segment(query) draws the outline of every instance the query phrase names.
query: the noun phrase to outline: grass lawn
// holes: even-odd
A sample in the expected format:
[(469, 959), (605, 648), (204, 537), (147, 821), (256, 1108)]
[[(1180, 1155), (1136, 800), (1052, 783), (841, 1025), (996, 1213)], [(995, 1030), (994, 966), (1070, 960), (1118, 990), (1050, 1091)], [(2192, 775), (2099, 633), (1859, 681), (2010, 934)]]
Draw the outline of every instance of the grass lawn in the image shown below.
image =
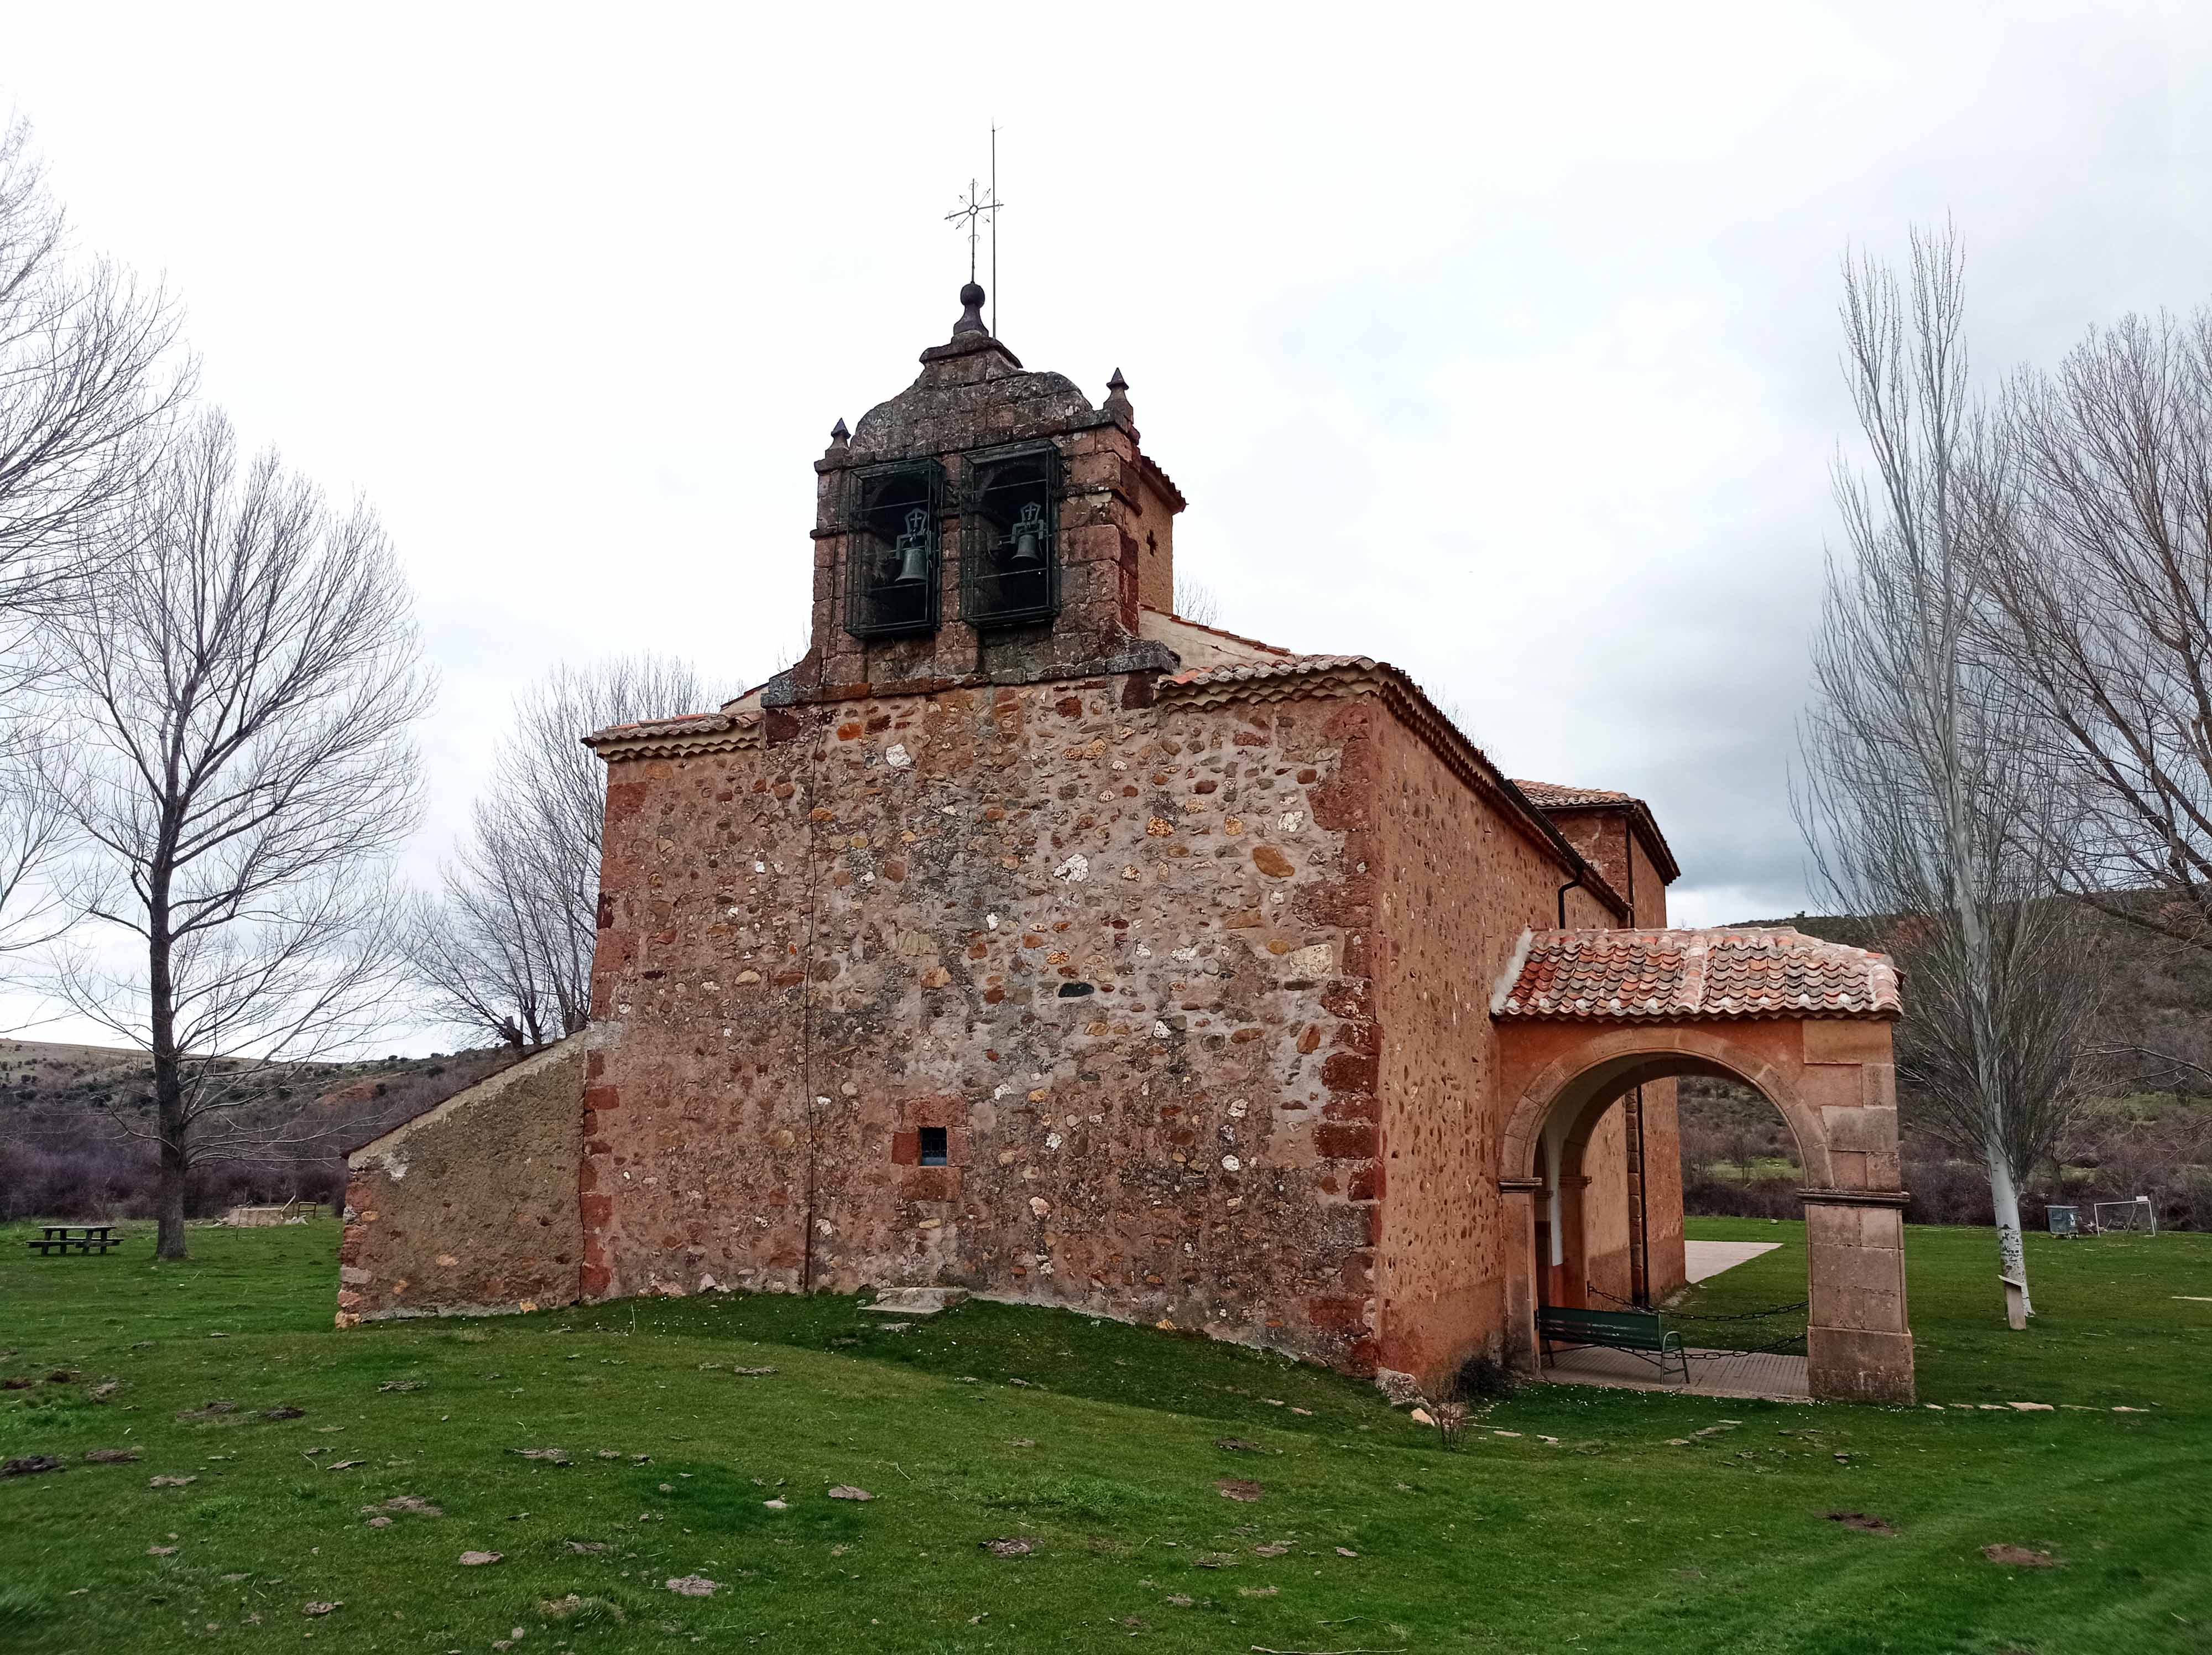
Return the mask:
[[(1100, 1649), (1474, 1652), (2118, 1652), (2212, 1649), (2212, 1234), (2031, 1243), (2034, 1331), (2003, 1329), (1988, 1232), (1917, 1228), (1908, 1243), (1923, 1403), (1911, 1409), (1703, 1402), (1659, 1395), (1540, 1385), (1489, 1409), (1456, 1454), (1361, 1386), (1261, 1354), (1067, 1314), (974, 1304), (904, 1330), (873, 1325), (845, 1299), (725, 1298), (623, 1302), (575, 1311), (331, 1329), (336, 1225), (195, 1232), (190, 1263), (155, 1267), (146, 1232), (115, 1256), (39, 1260), (0, 1229), (0, 1377), (34, 1382), (0, 1394), (0, 1457), (58, 1456), (65, 1470), (0, 1480), (0, 1651), (106, 1652), (299, 1648), (422, 1652), (543, 1651)], [(1784, 1244), (1698, 1293), (1697, 1309), (1729, 1314), (1803, 1296), (1802, 1226), (1708, 1220), (1693, 1234)], [(2008, 1567), (1984, 1560), (1991, 1543), (2049, 1553), (2054, 1567)], [(1829, 1514), (1869, 1513), (1897, 1532), (1855, 1530)], [(88, 1463), (86, 1451), (119, 1447), (138, 1460)], [(718, 1585), (684, 1596), (665, 1583), (697, 1575)], [(404, 1496), (438, 1508), (365, 1512)], [(2048, 1402), (2049, 1413), (1978, 1404)]]

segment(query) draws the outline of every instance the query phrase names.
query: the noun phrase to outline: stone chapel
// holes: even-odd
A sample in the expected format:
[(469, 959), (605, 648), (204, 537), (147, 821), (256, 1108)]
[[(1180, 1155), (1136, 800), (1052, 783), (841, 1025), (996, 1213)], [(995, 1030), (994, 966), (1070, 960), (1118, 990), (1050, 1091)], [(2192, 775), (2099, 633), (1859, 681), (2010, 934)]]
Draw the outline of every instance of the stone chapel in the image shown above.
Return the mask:
[(1267, 1346), (1351, 1372), (1438, 1388), (1473, 1354), (1530, 1365), (1537, 1306), (1659, 1303), (1685, 1279), (1674, 1077), (1711, 1073), (1757, 1086), (1790, 1120), (1806, 1168), (1814, 1394), (1892, 1400), (1911, 1396), (1890, 1041), (1899, 983), (1887, 958), (1780, 929), (1669, 930), (1665, 904), (1678, 867), (1650, 810), (1626, 794), (1506, 778), (1402, 672), (1362, 654), (1296, 654), (1174, 614), (1176, 484), (1146, 453), (1119, 371), (1097, 405), (1063, 375), (1030, 370), (985, 326), (973, 283), (957, 324), (907, 388), (835, 432), (816, 469), (810, 649), (795, 666), (723, 708), (580, 734), (607, 767), (591, 1026), (368, 1143), (352, 1155), (337, 1319), (510, 1310), (647, 1293), (945, 1287)]

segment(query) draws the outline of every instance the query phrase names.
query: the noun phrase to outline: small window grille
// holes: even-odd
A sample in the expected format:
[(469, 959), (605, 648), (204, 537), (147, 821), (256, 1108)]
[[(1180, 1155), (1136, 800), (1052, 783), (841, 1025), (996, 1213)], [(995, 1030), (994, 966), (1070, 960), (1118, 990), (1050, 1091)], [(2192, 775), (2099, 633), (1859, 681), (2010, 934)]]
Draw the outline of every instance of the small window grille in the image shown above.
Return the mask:
[(919, 1164), (927, 1166), (943, 1166), (948, 1165), (948, 1129), (943, 1127), (923, 1127), (919, 1129)]
[(855, 475), (850, 483), (846, 630), (861, 639), (933, 632), (939, 624), (940, 520), (944, 490), (942, 469), (933, 460), (873, 467)]
[(978, 628), (1013, 626), (1051, 620), (1060, 607), (1060, 572), (1058, 537), (1061, 472), (1060, 451), (1048, 442), (972, 455), (967, 459), (963, 504), (962, 610), (963, 618)]

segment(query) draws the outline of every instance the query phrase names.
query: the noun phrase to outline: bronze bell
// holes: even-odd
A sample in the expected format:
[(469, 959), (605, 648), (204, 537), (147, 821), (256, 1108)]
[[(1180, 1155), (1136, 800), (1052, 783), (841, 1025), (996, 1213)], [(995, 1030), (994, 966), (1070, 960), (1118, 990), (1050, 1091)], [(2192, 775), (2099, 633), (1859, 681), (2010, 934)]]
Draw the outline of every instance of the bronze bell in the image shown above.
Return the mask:
[(1011, 562), (1016, 564), (1032, 564), (1042, 557), (1043, 526), (1041, 507), (1034, 502), (1024, 506), (1012, 532), (1013, 545)]
[(917, 507), (907, 513), (905, 532), (899, 536), (892, 551), (899, 562), (898, 573), (892, 578), (892, 585), (908, 586), (924, 583), (927, 577), (927, 531), (928, 514), (926, 508)]

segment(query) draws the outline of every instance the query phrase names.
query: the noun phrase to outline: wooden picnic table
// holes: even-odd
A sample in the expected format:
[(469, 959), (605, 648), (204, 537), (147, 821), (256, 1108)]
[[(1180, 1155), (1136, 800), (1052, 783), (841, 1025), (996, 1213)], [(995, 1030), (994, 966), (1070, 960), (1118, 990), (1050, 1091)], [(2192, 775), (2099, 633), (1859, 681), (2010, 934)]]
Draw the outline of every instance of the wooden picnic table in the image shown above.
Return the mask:
[(25, 1242), (27, 1247), (43, 1256), (64, 1255), (73, 1250), (82, 1255), (96, 1252), (103, 1255), (112, 1248), (122, 1245), (124, 1238), (114, 1234), (115, 1226), (107, 1225), (75, 1226), (64, 1225), (42, 1226), (42, 1236)]

